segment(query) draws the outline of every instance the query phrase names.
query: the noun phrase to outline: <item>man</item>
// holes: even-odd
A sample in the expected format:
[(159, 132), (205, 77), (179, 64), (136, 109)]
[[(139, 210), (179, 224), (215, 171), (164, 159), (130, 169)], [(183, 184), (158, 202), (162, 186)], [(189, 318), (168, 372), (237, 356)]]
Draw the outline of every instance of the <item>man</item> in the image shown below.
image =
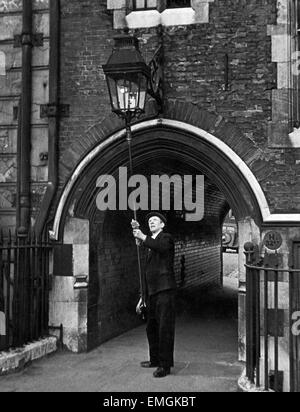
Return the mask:
[[(149, 345), (150, 361), (142, 362), (141, 366), (145, 368), (157, 368), (153, 375), (156, 378), (161, 378), (169, 375), (174, 364), (174, 346), (175, 324), (175, 296), (176, 284), (174, 272), (174, 241), (171, 235), (163, 232), (167, 222), (165, 217), (156, 211), (146, 216), (152, 236), (147, 236), (138, 229), (133, 230), (133, 234), (136, 239), (149, 249), (145, 274), (146, 290), (147, 322), (147, 336)], [(137, 305), (137, 312), (141, 313), (142, 298)]]

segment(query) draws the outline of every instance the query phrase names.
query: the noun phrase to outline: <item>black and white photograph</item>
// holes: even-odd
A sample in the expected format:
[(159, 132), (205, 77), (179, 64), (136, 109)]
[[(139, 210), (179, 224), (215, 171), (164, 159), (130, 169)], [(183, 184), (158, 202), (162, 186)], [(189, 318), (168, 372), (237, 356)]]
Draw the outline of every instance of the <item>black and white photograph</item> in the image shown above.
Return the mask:
[(199, 408), (203, 402), (200, 393), (300, 393), (300, 0), (0, 0), (0, 393), (96, 393), (95, 407), (132, 409), (164, 407)]

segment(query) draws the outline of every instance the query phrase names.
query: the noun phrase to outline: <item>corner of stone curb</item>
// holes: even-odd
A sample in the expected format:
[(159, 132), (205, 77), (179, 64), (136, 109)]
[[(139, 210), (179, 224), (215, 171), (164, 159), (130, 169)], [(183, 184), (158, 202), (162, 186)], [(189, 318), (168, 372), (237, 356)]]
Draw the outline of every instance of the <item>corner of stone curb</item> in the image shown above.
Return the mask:
[(49, 338), (42, 339), (36, 342), (31, 343), (21, 348), (14, 349), (7, 352), (0, 352), (0, 376), (6, 375), (10, 373), (17, 372), (21, 370), (28, 364), (35, 360), (37, 360), (57, 351), (57, 337), (47, 337)]

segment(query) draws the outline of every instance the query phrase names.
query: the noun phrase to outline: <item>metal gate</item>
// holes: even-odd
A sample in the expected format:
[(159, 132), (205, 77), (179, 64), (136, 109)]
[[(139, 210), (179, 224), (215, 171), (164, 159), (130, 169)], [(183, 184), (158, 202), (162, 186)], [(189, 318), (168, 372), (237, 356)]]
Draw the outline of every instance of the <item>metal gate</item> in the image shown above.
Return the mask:
[(300, 392), (300, 321), (300, 253), (300, 242), (295, 242), (293, 245), (293, 258), (292, 263), (294, 268), (299, 269), (299, 272), (295, 272), (291, 274), (290, 279), (290, 297), (291, 307), (290, 311), (291, 315), (291, 345), (290, 343), (291, 361), (290, 365), (291, 371), (291, 392)]
[[(290, 386), (290, 392), (300, 392), (300, 320), (298, 325), (294, 322), (300, 319), (300, 269), (295, 269), (291, 261), (291, 267), (282, 269), (280, 256), (276, 254), (267, 254), (262, 258), (258, 256), (253, 245), (249, 243), (245, 245), (246, 263), (246, 285), (247, 289), (246, 304), (246, 345), (247, 349), (246, 372), (248, 379), (259, 388), (263, 387), (267, 391), (283, 392), (284, 374), (279, 368), (280, 360), (280, 347), (279, 342), (281, 338), (285, 338), (286, 333), (285, 329), (287, 315), (289, 319), (289, 336)], [(280, 299), (280, 289), (283, 285), (288, 285), (288, 298)]]
[(27, 343), (31, 342), (48, 335), (49, 289), (49, 252), (51, 248), (48, 239), (46, 235), (39, 239), (34, 236), (22, 237), (17, 236), (13, 239), (10, 232), (7, 240), (3, 240), (3, 232), (0, 235), (0, 350), (6, 350), (13, 348), (20, 347)]

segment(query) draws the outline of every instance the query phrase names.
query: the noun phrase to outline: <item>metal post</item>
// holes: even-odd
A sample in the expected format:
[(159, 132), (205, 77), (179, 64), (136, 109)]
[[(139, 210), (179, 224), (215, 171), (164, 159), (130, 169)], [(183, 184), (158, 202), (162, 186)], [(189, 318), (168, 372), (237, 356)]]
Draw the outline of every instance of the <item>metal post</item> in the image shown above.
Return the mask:
[(253, 269), (249, 271), (249, 279), (247, 285), (248, 304), (249, 306), (248, 316), (249, 334), (250, 338), (249, 343), (249, 350), (248, 352), (250, 368), (250, 374), (249, 378), (252, 383), (254, 383), (254, 327), (253, 329), (254, 322), (254, 300), (253, 295), (254, 297), (253, 290)]
[(10, 327), (11, 313), (10, 309), (11, 305), (11, 262), (12, 244), (12, 240), (11, 233), (9, 230), (9, 236), (7, 250), (6, 274), (6, 298), (7, 302), (6, 313), (6, 349), (8, 349), (10, 345), (11, 341), (11, 331)]
[(255, 347), (256, 355), (256, 386), (260, 388), (260, 365), (261, 345), (261, 338), (260, 334), (261, 334), (260, 328), (261, 324), (260, 315), (261, 317), (260, 302), (260, 272), (257, 268), (255, 271), (256, 291), (256, 349)]
[(32, 0), (23, 0), (23, 21), (22, 44), (22, 93), (21, 106), (19, 116), (21, 116), (21, 122), (20, 139), (18, 143), (18, 166), (20, 169), (19, 175), (20, 179), (18, 186), (19, 191), (18, 196), (18, 231), (22, 234), (27, 234), (30, 224), (30, 178), (31, 168), (30, 163), (31, 141), (31, 119), (32, 97), (32, 46)]
[[(3, 253), (4, 249), (3, 240), (3, 232), (1, 229), (0, 234), (0, 311), (4, 313), (4, 316), (6, 311), (5, 308), (6, 304), (5, 299), (4, 286), (4, 282), (3, 263)], [(4, 336), (2, 339), (0, 335), (0, 351), (4, 349)]]
[(264, 349), (265, 365), (264, 370), (265, 368), (265, 390), (268, 391), (269, 389), (269, 347), (268, 349), (269, 341), (268, 337), (269, 333), (269, 327), (268, 316), (269, 312), (268, 307), (268, 300), (269, 302), (268, 295), (268, 270), (264, 270), (264, 323)]
[(294, 337), (292, 331), (293, 323), (292, 318), (292, 314), (294, 310), (294, 304), (293, 306), (294, 298), (293, 300), (294, 294), (294, 275), (295, 275), (290, 269), (289, 274), (289, 326), (290, 334), (289, 332), (290, 343), (289, 347), (290, 353), (289, 352), (290, 364), (290, 392), (295, 392), (295, 383), (294, 362)]
[[(58, 144), (58, 136), (59, 120), (58, 116), (53, 116), (48, 118), (49, 130), (48, 134), (49, 154), (48, 183), (46, 192), (39, 210), (35, 225), (35, 230), (37, 237), (41, 236), (46, 224), (52, 202), (57, 189), (58, 181), (58, 152), (57, 148)], [(59, 60), (59, 47), (60, 43), (59, 39), (60, 35), (60, 0), (50, 0), (50, 54), (49, 59), (50, 63), (49, 76), (49, 103), (54, 106), (58, 106), (59, 102), (59, 69), (60, 65)]]
[(251, 269), (249, 265), (253, 262), (254, 250), (254, 246), (250, 241), (244, 245), (247, 266), (246, 271), (246, 372), (248, 379), (252, 382), (254, 382), (254, 363), (253, 348), (254, 344), (253, 313), (253, 269)]
[(278, 373), (279, 375), (279, 347), (278, 349), (279, 342), (279, 338), (278, 340), (279, 334), (278, 316), (279, 296), (278, 283), (279, 279), (279, 275), (278, 271), (275, 271), (274, 293), (275, 309), (275, 329), (274, 346), (275, 368), (275, 376), (274, 389), (277, 393), (278, 392), (279, 384)]

